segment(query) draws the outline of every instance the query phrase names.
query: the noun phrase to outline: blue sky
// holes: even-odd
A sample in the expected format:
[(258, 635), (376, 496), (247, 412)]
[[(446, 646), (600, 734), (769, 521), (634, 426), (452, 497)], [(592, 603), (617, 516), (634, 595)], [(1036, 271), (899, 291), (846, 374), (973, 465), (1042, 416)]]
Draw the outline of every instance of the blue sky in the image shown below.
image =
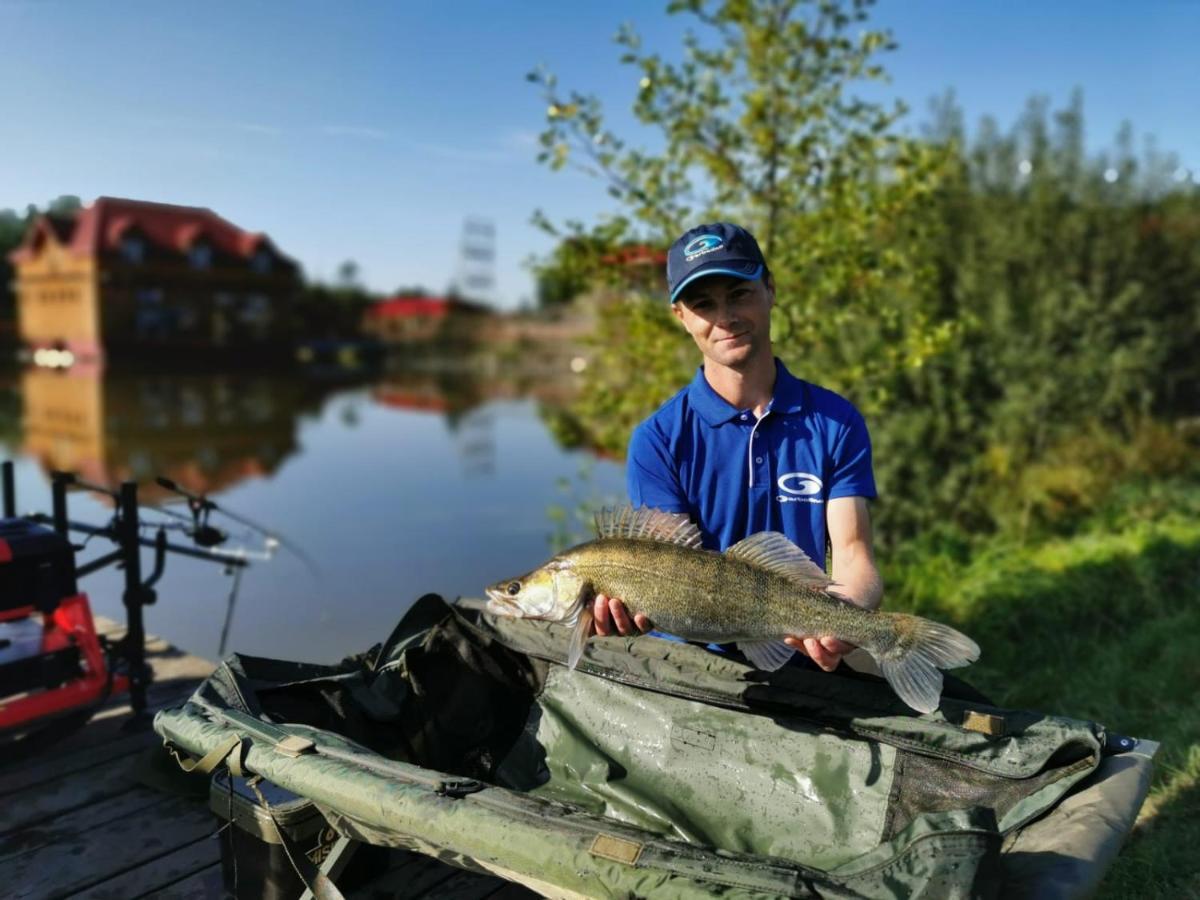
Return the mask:
[[(377, 291), (415, 283), (443, 291), (455, 273), (464, 217), (490, 218), (497, 226), (496, 301), (511, 307), (534, 292), (525, 261), (551, 244), (528, 220), (536, 207), (556, 218), (592, 218), (611, 207), (602, 187), (579, 174), (549, 172), (533, 161), (544, 105), (524, 74), (544, 62), (565, 84), (598, 93), (620, 131), (633, 131), (629, 107), (639, 75), (618, 63), (612, 36), (620, 22), (633, 22), (651, 48), (674, 53), (685, 23), (651, 0), (586, 4), (535, 0), (332, 4), (309, 2), (120, 3), (1, 0), (0, 207), (21, 208), (69, 192), (89, 201), (102, 194), (208, 206), (245, 228), (265, 231), (312, 276), (331, 278), (342, 259), (357, 260), (365, 282)], [(1168, 0), (1141, 2), (953, 2), (949, 0), (884, 0), (875, 8), (875, 22), (892, 28), (901, 46), (886, 58), (894, 94), (910, 102), (915, 127), (932, 96), (953, 87), (972, 124), (985, 113), (1010, 126), (1031, 94), (1042, 93), (1061, 106), (1076, 85), (1084, 90), (1089, 146), (1104, 149), (1124, 119), (1199, 170), (1200, 1)]]

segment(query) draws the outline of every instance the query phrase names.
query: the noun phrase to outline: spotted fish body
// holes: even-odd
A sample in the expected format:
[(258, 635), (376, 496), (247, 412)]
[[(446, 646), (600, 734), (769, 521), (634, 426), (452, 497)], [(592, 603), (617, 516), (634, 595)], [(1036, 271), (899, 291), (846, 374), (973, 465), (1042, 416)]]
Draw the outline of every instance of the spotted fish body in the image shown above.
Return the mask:
[(598, 593), (621, 598), (631, 613), (646, 615), (658, 629), (695, 641), (737, 643), (750, 661), (760, 669), (773, 670), (784, 664), (794, 651), (781, 641), (787, 635), (832, 636), (868, 650), (903, 701), (921, 712), (931, 712), (939, 705), (942, 680), (940, 669), (963, 665), (978, 658), (978, 645), (954, 629), (919, 617), (864, 609), (843, 599), (825, 573), (781, 533), (757, 533), (721, 553), (701, 549), (699, 530), (682, 518), (654, 510), (625, 508), (597, 516), (598, 538), (565, 551), (529, 574), (488, 587), (489, 609), (497, 614), (547, 619), (574, 626), (568, 664), (576, 666), (592, 629), (591, 599)]

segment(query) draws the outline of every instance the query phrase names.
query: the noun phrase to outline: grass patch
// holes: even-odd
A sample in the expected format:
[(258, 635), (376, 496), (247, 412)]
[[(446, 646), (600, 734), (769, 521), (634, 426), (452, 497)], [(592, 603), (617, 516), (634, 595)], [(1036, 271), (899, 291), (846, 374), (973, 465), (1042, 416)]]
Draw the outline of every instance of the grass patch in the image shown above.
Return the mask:
[(955, 624), (981, 644), (981, 660), (961, 674), (1002, 705), (1093, 720), (1116, 732), (1161, 741), (1152, 790), (1130, 842), (1109, 872), (1101, 897), (1200, 897), (1200, 735), (1200, 485), (1179, 481), (1125, 489), (1070, 536), (1023, 543), (997, 541), (973, 548), (946, 538), (913, 543), (897, 552), (885, 571), (889, 608), (911, 610)]

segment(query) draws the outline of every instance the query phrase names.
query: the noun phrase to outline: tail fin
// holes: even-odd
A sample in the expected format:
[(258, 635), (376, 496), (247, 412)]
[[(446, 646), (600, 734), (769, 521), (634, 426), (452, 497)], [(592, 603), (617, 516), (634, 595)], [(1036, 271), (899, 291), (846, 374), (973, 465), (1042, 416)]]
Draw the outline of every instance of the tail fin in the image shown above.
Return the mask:
[(952, 628), (917, 616), (895, 613), (882, 613), (893, 620), (895, 640), (885, 649), (876, 651), (869, 648), (879, 665), (885, 678), (904, 702), (921, 713), (930, 713), (938, 708), (943, 681), (940, 669), (956, 668), (977, 660), (981, 651), (974, 641)]

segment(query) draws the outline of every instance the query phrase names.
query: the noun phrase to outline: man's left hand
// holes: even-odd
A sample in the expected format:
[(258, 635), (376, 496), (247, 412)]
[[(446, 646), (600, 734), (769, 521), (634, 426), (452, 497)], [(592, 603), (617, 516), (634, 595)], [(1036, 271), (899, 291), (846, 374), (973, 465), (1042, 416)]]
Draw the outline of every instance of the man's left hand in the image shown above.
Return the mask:
[(789, 646), (806, 654), (824, 671), (831, 672), (835, 670), (844, 656), (855, 649), (854, 645), (830, 636), (820, 637), (788, 636), (784, 642)]

